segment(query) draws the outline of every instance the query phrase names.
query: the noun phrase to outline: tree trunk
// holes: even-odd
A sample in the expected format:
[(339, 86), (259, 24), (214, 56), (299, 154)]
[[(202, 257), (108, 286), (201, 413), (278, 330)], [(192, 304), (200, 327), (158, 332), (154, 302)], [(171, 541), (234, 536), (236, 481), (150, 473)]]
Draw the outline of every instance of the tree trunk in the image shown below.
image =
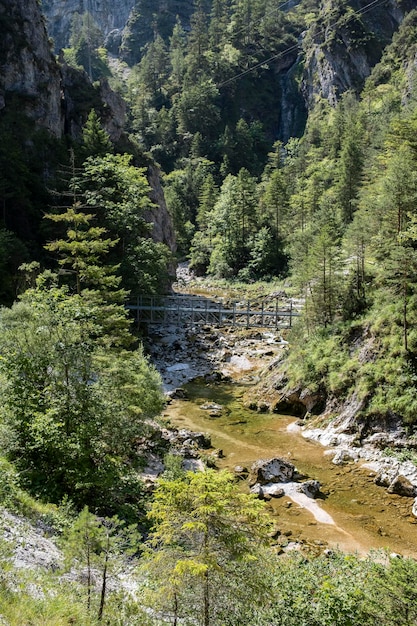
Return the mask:
[(98, 621), (101, 621), (103, 616), (105, 602), (107, 581), (107, 574), (109, 557), (110, 543), (109, 533), (107, 536), (107, 543), (106, 548), (105, 559), (103, 569), (101, 590), (100, 603), (98, 614)]
[(209, 578), (208, 569), (204, 574), (204, 590), (203, 594), (204, 608), (204, 623), (203, 621), (204, 626), (209, 626), (210, 624), (210, 620), (209, 611), (210, 607), (209, 602), (210, 598), (209, 597)]

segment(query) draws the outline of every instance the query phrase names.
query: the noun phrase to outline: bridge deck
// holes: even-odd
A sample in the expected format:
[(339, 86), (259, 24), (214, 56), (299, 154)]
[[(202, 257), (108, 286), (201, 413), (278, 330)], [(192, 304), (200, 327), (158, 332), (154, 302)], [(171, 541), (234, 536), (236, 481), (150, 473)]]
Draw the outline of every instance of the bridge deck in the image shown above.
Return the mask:
[(293, 318), (299, 317), (299, 313), (293, 309), (292, 303), (285, 307), (280, 308), (278, 298), (267, 299), (261, 303), (235, 302), (228, 306), (221, 301), (217, 302), (208, 298), (178, 295), (180, 296), (140, 296), (135, 303), (127, 303), (127, 308), (135, 313), (137, 323), (156, 324), (174, 324), (179, 325), (203, 323), (217, 325), (223, 325), (230, 324), (234, 326), (272, 328), (292, 327)]

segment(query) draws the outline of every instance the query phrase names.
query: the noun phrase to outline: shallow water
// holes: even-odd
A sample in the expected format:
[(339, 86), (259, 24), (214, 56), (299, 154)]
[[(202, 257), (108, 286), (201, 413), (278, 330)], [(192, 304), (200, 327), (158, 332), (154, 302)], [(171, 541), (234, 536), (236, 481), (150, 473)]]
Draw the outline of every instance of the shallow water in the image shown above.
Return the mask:
[[(333, 465), (320, 444), (305, 440), (297, 429), (289, 427), (296, 422), (296, 418), (271, 414), (260, 414), (246, 409), (241, 402), (246, 387), (236, 384), (213, 385), (192, 383), (186, 386), (188, 400), (175, 400), (166, 408), (165, 415), (174, 426), (209, 433), (214, 447), (222, 450), (226, 457), (218, 460), (217, 465), (232, 470), (237, 464), (249, 467), (257, 459), (278, 456), (290, 460), (305, 478), (320, 480), (322, 498), (316, 501), (323, 511), (323, 519), (333, 518), (334, 524), (321, 522), (300, 502), (294, 502), (288, 497), (274, 498), (267, 504), (275, 518), (277, 527), (292, 540), (301, 540), (320, 546), (339, 547), (345, 551), (364, 553), (374, 548), (384, 548), (390, 551), (417, 557), (417, 521), (411, 514), (412, 499), (389, 494), (373, 482), (373, 473), (355, 463), (342, 467)], [(208, 401), (224, 406), (222, 417), (210, 418), (209, 411), (199, 408)]]

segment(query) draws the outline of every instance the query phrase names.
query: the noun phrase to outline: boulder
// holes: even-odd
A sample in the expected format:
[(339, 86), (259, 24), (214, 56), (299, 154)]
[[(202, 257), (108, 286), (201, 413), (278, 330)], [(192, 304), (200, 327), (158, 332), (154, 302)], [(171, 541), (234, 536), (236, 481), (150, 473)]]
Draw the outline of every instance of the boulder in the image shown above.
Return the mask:
[(264, 499), (279, 498), (285, 495), (285, 490), (280, 486), (276, 484), (272, 483), (265, 485), (261, 485), (257, 483), (250, 488), (251, 493), (258, 495), (259, 499)]
[(249, 472), (247, 468), (243, 466), (238, 465), (234, 467), (234, 472), (236, 479), (241, 480), (243, 481), (247, 479)]
[(219, 404), (212, 402), (208, 402), (201, 405), (200, 404), (200, 409), (207, 411), (208, 411), (209, 415), (209, 417), (214, 418), (218, 418), (222, 416), (223, 410), (223, 406)]
[(201, 405), (200, 404), (200, 409), (204, 410), (213, 411), (220, 411), (223, 409), (222, 405), (212, 402), (208, 402)]
[(319, 481), (315, 480), (309, 480), (302, 483), (297, 486), (297, 491), (306, 495), (311, 498), (316, 498), (320, 491), (320, 485)]
[(211, 440), (209, 435), (201, 432), (196, 432), (185, 429), (163, 429), (163, 438), (167, 439), (173, 447), (181, 448), (182, 447), (197, 449), (207, 449), (211, 448)]
[(187, 392), (182, 388), (180, 387), (175, 389), (169, 394), (172, 399), (186, 399), (187, 397)]
[(388, 493), (390, 493), (408, 497), (415, 497), (417, 494), (417, 489), (407, 478), (402, 475), (398, 475), (391, 483), (387, 489)]
[(379, 486), (385, 487), (389, 487), (389, 485), (393, 482), (394, 478), (393, 472), (389, 471), (380, 471), (378, 473), (374, 479), (374, 483)]
[(296, 469), (294, 465), (283, 459), (277, 458), (271, 458), (273, 459), (266, 460), (260, 459), (253, 464), (250, 471), (249, 482), (250, 485), (254, 485), (257, 483), (264, 485), (268, 483), (287, 482), (292, 480), (296, 472)]
[(332, 458), (332, 463), (336, 465), (344, 465), (349, 462), (351, 462), (358, 458), (358, 457), (357, 453), (351, 450), (345, 449), (341, 449), (336, 452), (336, 453), (333, 459)]

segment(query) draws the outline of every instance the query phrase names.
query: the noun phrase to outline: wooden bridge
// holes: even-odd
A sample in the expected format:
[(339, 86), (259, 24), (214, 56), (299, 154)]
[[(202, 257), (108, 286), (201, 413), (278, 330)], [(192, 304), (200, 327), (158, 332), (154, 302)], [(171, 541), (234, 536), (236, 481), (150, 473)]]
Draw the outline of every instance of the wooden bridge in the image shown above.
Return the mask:
[(139, 296), (135, 303), (130, 303), (125, 306), (134, 313), (137, 323), (166, 325), (171, 324), (179, 326), (201, 324), (238, 326), (248, 328), (254, 327), (265, 328), (288, 328), (292, 326), (294, 318), (299, 317), (299, 312), (293, 308), (292, 302), (280, 306), (278, 297), (268, 297), (260, 301), (251, 301), (227, 303), (197, 296), (183, 295), (178, 294), (170, 296)]

